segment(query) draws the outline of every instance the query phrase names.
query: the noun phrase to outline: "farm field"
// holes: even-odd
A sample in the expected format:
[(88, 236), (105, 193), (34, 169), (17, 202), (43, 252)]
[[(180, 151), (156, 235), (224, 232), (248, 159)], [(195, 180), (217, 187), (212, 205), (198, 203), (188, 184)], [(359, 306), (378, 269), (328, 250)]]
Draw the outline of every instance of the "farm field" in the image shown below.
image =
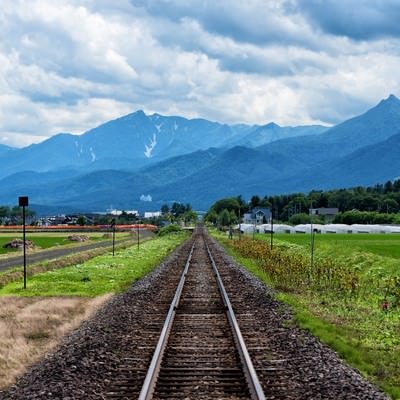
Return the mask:
[(15, 380), (15, 376), (23, 372), (26, 367), (37, 360), (58, 343), (62, 336), (76, 327), (115, 293), (123, 291), (158, 265), (162, 259), (170, 253), (188, 236), (184, 232), (156, 238), (141, 243), (139, 250), (136, 245), (115, 251), (115, 256), (109, 253), (72, 266), (45, 272), (29, 277), (26, 290), (22, 288), (21, 279), (3, 285), (0, 289), (0, 388), (7, 386)]
[[(400, 259), (400, 235), (392, 234), (316, 234), (314, 243), (315, 249), (317, 249), (322, 246), (324, 247), (329, 246), (340, 251), (355, 250), (364, 251), (375, 254)], [(275, 234), (273, 238), (287, 242), (304, 246), (309, 246), (311, 241), (309, 234)]]
[(278, 234), (274, 236), (274, 246), (271, 252), (269, 235), (256, 235), (253, 241), (251, 235), (244, 235), (241, 240), (228, 240), (225, 235), (216, 232), (215, 235), (238, 261), (262, 280), (277, 290), (277, 298), (292, 306), (298, 324), (320, 338), (325, 343), (332, 347), (348, 362), (357, 368), (372, 381), (376, 383), (395, 399), (400, 399), (400, 262), (399, 257), (400, 237), (393, 235), (315, 235), (314, 259), (311, 265), (310, 248), (310, 235), (302, 235)]
[(178, 245), (187, 236), (183, 234), (174, 234), (141, 243), (139, 250), (135, 245), (116, 252), (114, 257), (111, 253), (93, 258), (80, 264), (36, 274), (30, 277), (27, 289), (21, 288), (20, 282), (11, 282), (0, 288), (0, 295), (45, 296), (87, 296), (92, 297), (111, 292), (118, 292), (127, 288), (132, 282), (148, 273), (155, 265)]
[[(105, 232), (67, 232), (51, 232), (47, 233), (41, 232), (36, 232), (34, 233), (30, 232), (26, 234), (26, 240), (32, 241), (37, 248), (37, 250), (43, 249), (47, 249), (58, 246), (75, 245), (80, 242), (75, 242), (68, 239), (68, 236), (75, 234), (88, 236), (90, 241), (111, 240), (103, 238)], [(22, 239), (22, 232), (8, 232), (6, 233), (0, 233), (0, 255), (5, 254), (14, 254), (18, 252), (18, 250), (9, 248), (4, 248), (4, 245), (15, 239)], [(127, 236), (127, 232), (116, 232), (116, 240)]]

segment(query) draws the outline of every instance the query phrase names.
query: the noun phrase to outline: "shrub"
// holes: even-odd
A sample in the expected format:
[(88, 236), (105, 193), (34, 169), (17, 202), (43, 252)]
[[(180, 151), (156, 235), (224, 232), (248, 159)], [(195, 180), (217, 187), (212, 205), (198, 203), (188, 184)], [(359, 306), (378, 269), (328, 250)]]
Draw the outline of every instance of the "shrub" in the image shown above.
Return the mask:
[(160, 229), (158, 233), (158, 236), (164, 236), (173, 233), (177, 233), (182, 231), (182, 229), (180, 226), (173, 224), (169, 225), (168, 225)]

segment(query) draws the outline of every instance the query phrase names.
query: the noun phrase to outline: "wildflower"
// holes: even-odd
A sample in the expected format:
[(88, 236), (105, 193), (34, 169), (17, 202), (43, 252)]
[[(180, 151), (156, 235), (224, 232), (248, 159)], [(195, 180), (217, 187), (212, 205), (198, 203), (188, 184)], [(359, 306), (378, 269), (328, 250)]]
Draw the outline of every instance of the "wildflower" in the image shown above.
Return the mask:
[(387, 299), (384, 299), (381, 305), (382, 310), (385, 312), (387, 312), (389, 307), (389, 303)]

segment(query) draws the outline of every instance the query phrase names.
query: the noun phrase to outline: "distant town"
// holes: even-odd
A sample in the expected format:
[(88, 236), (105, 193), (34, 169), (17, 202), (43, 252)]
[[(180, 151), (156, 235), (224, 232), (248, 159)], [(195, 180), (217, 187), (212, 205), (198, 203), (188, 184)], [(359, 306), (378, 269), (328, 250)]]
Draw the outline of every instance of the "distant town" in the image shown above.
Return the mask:
[[(26, 213), (26, 224), (38, 227), (58, 227), (108, 225), (114, 223), (118, 225), (141, 224), (150, 224), (160, 226), (164, 226), (174, 222), (190, 223), (197, 220), (200, 213), (194, 212), (190, 204), (173, 203), (170, 207), (166, 204), (161, 207), (161, 210), (140, 212), (137, 210), (121, 210), (114, 208), (110, 208), (104, 211), (80, 213), (62, 213), (51, 215), (37, 215), (35, 211), (27, 208)], [(22, 225), (22, 219), (21, 208), (17, 206), (13, 207), (5, 206), (0, 206), (0, 225), (7, 226)]]

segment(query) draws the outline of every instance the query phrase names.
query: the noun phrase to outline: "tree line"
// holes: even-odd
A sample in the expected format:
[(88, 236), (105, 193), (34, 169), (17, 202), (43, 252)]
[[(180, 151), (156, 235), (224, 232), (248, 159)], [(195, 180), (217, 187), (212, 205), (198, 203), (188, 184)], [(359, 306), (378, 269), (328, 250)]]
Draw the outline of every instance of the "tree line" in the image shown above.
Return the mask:
[[(21, 224), (22, 222), (22, 208), (18, 206), (11, 207), (9, 206), (0, 206), (0, 223), (4, 225), (8, 225)], [(31, 220), (36, 214), (36, 213), (28, 208), (27, 207), (25, 212), (27, 220)]]
[(186, 224), (197, 223), (197, 214), (193, 210), (191, 204), (184, 204), (179, 202), (175, 202), (169, 208), (168, 204), (162, 204), (161, 209), (162, 219), (173, 223), (176, 222), (183, 222), (186, 226)]
[[(248, 202), (244, 201), (241, 196), (220, 199), (212, 205), (205, 216), (205, 220), (225, 226), (239, 222), (239, 218), (255, 207), (266, 207), (271, 209), (275, 220), (296, 224), (310, 222), (309, 208), (339, 208), (339, 213), (333, 222), (350, 224), (355, 223), (400, 223), (400, 218), (398, 214), (400, 210), (400, 179), (389, 181), (383, 184), (367, 187), (360, 186), (347, 189), (338, 189), (323, 191), (314, 190), (307, 193), (296, 193), (261, 197), (257, 195), (253, 195)], [(313, 216), (313, 222), (323, 222), (320, 216)]]

